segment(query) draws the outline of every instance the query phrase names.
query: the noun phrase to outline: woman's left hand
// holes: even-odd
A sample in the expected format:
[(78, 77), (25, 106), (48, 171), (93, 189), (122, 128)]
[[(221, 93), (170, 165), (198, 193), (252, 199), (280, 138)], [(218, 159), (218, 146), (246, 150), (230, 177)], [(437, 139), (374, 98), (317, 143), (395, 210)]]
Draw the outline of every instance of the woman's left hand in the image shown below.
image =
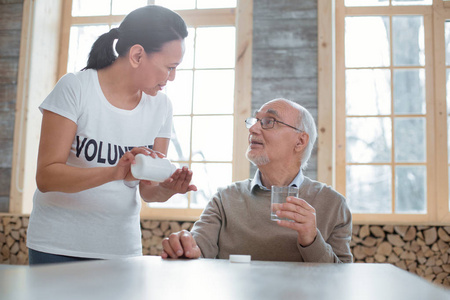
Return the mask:
[[(172, 193), (178, 193), (182, 194), (186, 193), (190, 191), (197, 191), (197, 187), (190, 183), (192, 179), (193, 172), (186, 167), (181, 168), (183, 169), (178, 169), (167, 179), (163, 182), (158, 185), (164, 189), (172, 191)], [(144, 181), (140, 181), (146, 183), (152, 183), (149, 181)]]

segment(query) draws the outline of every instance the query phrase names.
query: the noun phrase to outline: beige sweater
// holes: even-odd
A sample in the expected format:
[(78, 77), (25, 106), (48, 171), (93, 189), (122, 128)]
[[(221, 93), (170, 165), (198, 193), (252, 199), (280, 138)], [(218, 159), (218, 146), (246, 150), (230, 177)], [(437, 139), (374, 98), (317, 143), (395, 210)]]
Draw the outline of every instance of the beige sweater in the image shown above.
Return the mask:
[(309, 247), (303, 247), (297, 243), (297, 232), (280, 226), (270, 219), (270, 191), (265, 191), (256, 186), (251, 192), (251, 180), (236, 182), (225, 188), (219, 190), (210, 201), (199, 219), (194, 225), (192, 233), (205, 258), (215, 258), (228, 259), (230, 254), (242, 254), (251, 255), (252, 260), (314, 262), (333, 263), (352, 263), (352, 256), (349, 245), (351, 240), (352, 228), (351, 214), (344, 197), (328, 186), (305, 177), (299, 192), (299, 197), (305, 200), (316, 209), (316, 224), (319, 231), (314, 242)]

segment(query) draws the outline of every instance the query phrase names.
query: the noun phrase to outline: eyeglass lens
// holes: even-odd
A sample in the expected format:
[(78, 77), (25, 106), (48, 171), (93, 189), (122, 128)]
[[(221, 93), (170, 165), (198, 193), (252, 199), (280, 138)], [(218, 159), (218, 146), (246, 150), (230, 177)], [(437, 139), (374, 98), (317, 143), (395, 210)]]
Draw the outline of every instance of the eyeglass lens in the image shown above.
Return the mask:
[(259, 121), (261, 123), (261, 127), (264, 129), (268, 129), (273, 128), (274, 122), (275, 120), (272, 118), (267, 117), (260, 119), (256, 119), (258, 118), (250, 117), (252, 118), (248, 118), (245, 120), (246, 126), (247, 128), (251, 128), (254, 125)]

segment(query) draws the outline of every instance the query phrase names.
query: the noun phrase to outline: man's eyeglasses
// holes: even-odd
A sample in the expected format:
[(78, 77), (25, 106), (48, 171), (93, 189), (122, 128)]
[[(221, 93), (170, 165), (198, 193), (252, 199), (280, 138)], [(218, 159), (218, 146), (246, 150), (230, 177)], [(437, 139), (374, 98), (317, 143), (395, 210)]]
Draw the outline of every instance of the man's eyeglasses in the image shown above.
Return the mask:
[(304, 131), (300, 129), (280, 121), (272, 117), (265, 117), (261, 119), (256, 118), (254, 117), (250, 117), (245, 120), (246, 126), (249, 129), (259, 121), (261, 124), (262, 129), (271, 129), (274, 127), (275, 123), (279, 123), (294, 129), (298, 131), (303, 132)]

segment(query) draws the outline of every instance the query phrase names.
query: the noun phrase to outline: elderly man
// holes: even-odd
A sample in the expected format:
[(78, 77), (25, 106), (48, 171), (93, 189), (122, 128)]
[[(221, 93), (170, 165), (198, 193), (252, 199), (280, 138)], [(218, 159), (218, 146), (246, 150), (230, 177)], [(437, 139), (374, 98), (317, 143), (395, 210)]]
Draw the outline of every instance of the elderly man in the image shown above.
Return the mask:
[[(225, 188), (219, 188), (190, 232), (182, 231), (172, 234), (162, 242), (163, 247), (162, 258), (217, 258), (228, 259), (230, 254), (250, 254), (253, 260), (312, 262), (335, 263), (352, 263), (352, 256), (349, 245), (352, 231), (351, 214), (344, 197), (330, 187), (304, 176), (301, 170), (305, 169), (317, 136), (315, 123), (310, 113), (297, 103), (284, 99), (275, 99), (264, 104), (254, 117), (246, 119), (246, 125), (249, 130), (249, 146), (245, 156), (259, 168), (253, 179), (236, 182)], [(287, 218), (291, 220), (272, 221), (270, 217), (271, 205), (271, 190), (272, 185), (279, 186), (299, 186), (299, 198), (287, 197), (287, 203), (281, 205), (276, 214), (281, 218)]]

